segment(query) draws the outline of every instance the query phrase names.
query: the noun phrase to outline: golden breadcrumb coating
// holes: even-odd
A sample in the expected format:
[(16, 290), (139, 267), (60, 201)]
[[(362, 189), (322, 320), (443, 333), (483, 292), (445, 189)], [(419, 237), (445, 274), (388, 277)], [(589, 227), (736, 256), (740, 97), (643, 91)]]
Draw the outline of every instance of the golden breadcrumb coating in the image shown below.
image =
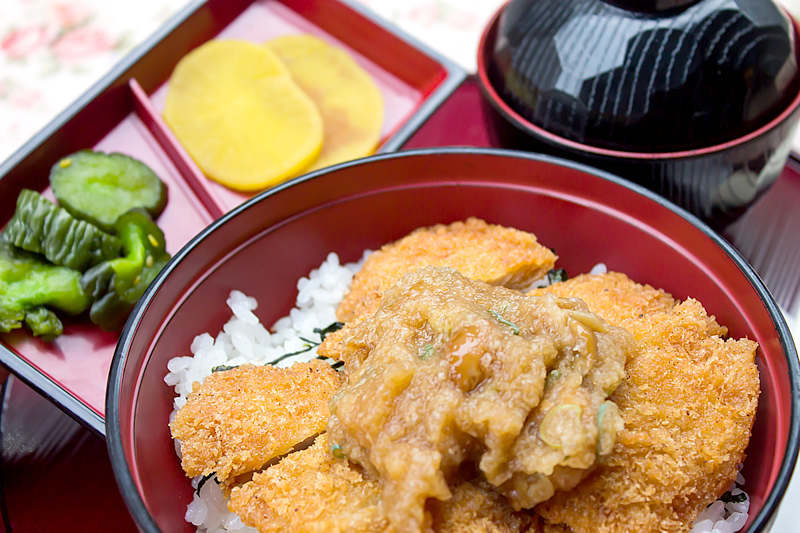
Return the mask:
[(386, 531), (387, 524), (380, 506), (381, 495), (379, 482), (368, 477), (361, 470), (354, 467), (345, 459), (333, 456), (326, 434), (321, 434), (310, 448), (292, 453), (264, 471), (254, 475), (252, 481), (232, 490), (228, 509), (239, 515), (246, 524), (257, 529), (262, 533), (291, 531), (296, 532), (359, 532)]
[(393, 243), (386, 245), (368, 257), (359, 273), (355, 276), (350, 290), (337, 309), (337, 315), (341, 321), (346, 322), (374, 312), (384, 292), (406, 274), (425, 266), (449, 267), (458, 270), (468, 278), (516, 289), (525, 288), (552, 269), (556, 259), (551, 250), (539, 244), (533, 234), (502, 226), (489, 224), (477, 218), (469, 218), (464, 222), (421, 228)]
[[(527, 288), (532, 282), (542, 277), (554, 266), (557, 256), (549, 249), (538, 243), (535, 235), (511, 228), (489, 224), (482, 220), (472, 217), (463, 222), (420, 228), (400, 240), (386, 245), (370, 255), (354, 278), (350, 290), (337, 308), (337, 317), (344, 323), (356, 322), (375, 312), (384, 292), (406, 274), (425, 266), (452, 267), (469, 278), (515, 289)], [(327, 336), (317, 352), (323, 356), (339, 359), (350, 324), (345, 328)]]
[(638, 341), (639, 350), (627, 360), (625, 379), (610, 398), (618, 405), (625, 422), (625, 429), (619, 433), (614, 450), (591, 476), (570, 492), (556, 494), (552, 499), (536, 507), (536, 511), (551, 525), (562, 524), (555, 531), (570, 530), (575, 533), (646, 532), (687, 532), (700, 511), (723, 494), (735, 478), (749, 440), (760, 390), (758, 371), (754, 361), (757, 344), (749, 339), (722, 339), (727, 331), (694, 299), (679, 303), (662, 291), (637, 284), (621, 274), (610, 273), (606, 275), (584, 276), (543, 289), (563, 297), (573, 296), (583, 299), (593, 311), (611, 323), (627, 328)]
[[(383, 515), (379, 482), (343, 457), (334, 457), (326, 434), (321, 434), (310, 448), (292, 453), (263, 472), (254, 475), (253, 480), (232, 490), (229, 509), (239, 515), (247, 525), (257, 528), (261, 533), (294, 532), (345, 533), (394, 533)], [(433, 504), (427, 517), (426, 531), (441, 533), (510, 533), (532, 531), (534, 518), (526, 513), (515, 513), (505, 501), (484, 482), (462, 482), (453, 488), (453, 496), (450, 500)]]
[(271, 459), (284, 454), (297, 444), (323, 431), (329, 416), (328, 401), (341, 384), (343, 378), (328, 365), (317, 359), (308, 363), (298, 363), (288, 368), (265, 366), (244, 365), (230, 370), (213, 373), (201, 383), (195, 383), (185, 405), (179, 410), (170, 426), (173, 438), (181, 441), (182, 467), (189, 477), (214, 473), (220, 482), (232, 477), (258, 469)]
[(432, 517), (434, 531), (441, 533), (485, 533), (538, 532), (536, 517), (525, 511), (515, 512), (503, 496), (499, 495), (487, 481), (475, 480), (460, 483), (451, 488), (452, 496), (448, 501), (430, 500), (429, 511)]

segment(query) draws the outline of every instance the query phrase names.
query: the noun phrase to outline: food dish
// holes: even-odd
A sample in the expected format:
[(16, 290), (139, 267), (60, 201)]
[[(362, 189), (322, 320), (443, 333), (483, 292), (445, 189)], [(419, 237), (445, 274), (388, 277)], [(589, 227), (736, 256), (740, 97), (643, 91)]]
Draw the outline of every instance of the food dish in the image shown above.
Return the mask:
[(320, 360), (308, 363), (298, 363), (285, 370), (269, 366), (242, 365), (229, 370), (215, 369), (178, 412), (170, 425), (173, 437), (181, 442), (182, 468), (192, 477), (213, 475), (220, 484), (239, 475), (255, 471), (274, 458), (283, 456), (295, 446), (323, 431), (328, 415), (327, 402), (341, 384), (341, 376)]
[[(610, 458), (587, 483), (581, 484), (571, 493), (557, 494), (539, 509), (545, 519), (586, 531), (596, 528), (615, 530), (654, 530), (681, 531), (712, 500), (724, 492), (737, 475), (736, 464), (744, 459), (742, 443), (748, 438), (759, 393), (759, 376), (753, 361), (755, 343), (751, 340), (729, 338), (725, 329), (694, 299), (679, 303), (659, 289), (637, 284), (622, 274), (609, 274), (601, 276), (580, 276), (545, 289), (561, 296), (579, 297), (604, 318), (629, 330), (638, 341), (639, 351), (626, 366), (626, 378), (613, 396), (626, 422), (626, 432)], [(647, 505), (634, 494), (648, 494)]]
[[(219, 436), (229, 434), (230, 420), (237, 421), (236, 441), (243, 443), (253, 461), (237, 474), (261, 472), (234, 482), (231, 509), (263, 533), (290, 517), (311, 529), (418, 531), (431, 525), (437, 531), (448, 530), (428, 509), (432, 504), (451, 512), (453, 490), (461, 483), (484, 485), (483, 492), (502, 504), (493, 514), (476, 517), (489, 523), (524, 516), (511, 510), (529, 509), (529, 521), (586, 533), (598, 526), (613, 531), (687, 531), (699, 513), (724, 493), (731, 521), (720, 527), (743, 526), (748, 514), (733, 510), (735, 496), (726, 492), (737, 476), (750, 435), (759, 392), (754, 341), (721, 338), (728, 333), (693, 299), (680, 303), (663, 291), (637, 284), (622, 274), (605, 272), (556, 281), (534, 292), (507, 289), (517, 269), (513, 260), (496, 276), (498, 287), (464, 277), (461, 271), (432, 264), (461, 260), (463, 271), (490, 266), (498, 251), (526, 262), (536, 261), (542, 247), (530, 234), (473, 220), (421, 229), (369, 256), (352, 281), (353, 288), (401, 271), (407, 272), (375, 302), (375, 309), (349, 328), (341, 352), (343, 380), (320, 398), (314, 391), (331, 383), (324, 373), (313, 376), (301, 390), (288, 390), (281, 382), (307, 373), (307, 362), (281, 369), (268, 366), (216, 366), (202, 383), (196, 383), (186, 405), (180, 408), (171, 427), (187, 476), (212, 476), (230, 491), (230, 464), (222, 457), (202, 471), (191, 465), (198, 447), (219, 450)], [(311, 452), (292, 452), (273, 465), (270, 442), (252, 442), (264, 433), (293, 438), (283, 450), (313, 437), (313, 432), (296, 433), (306, 422), (282, 420), (269, 413), (301, 408), (312, 393), (328, 424)], [(245, 356), (246, 330), (232, 325), (246, 314), (238, 313), (213, 343), (234, 355)], [(272, 499), (270, 495), (294, 493), (305, 503), (304, 490), (316, 503), (294, 516), (286, 511), (290, 498)], [(175, 422), (196, 415), (199, 409), (209, 423), (193, 434)], [(256, 374), (263, 374), (266, 401), (250, 397)], [(476, 244), (465, 261), (460, 246), (441, 253), (455, 238)], [(350, 291), (338, 305), (339, 317), (350, 311)], [(352, 524), (338, 504), (340, 496), (353, 511)], [(199, 351), (192, 365), (214, 365)], [(423, 250), (408, 245), (421, 238), (429, 245)], [(311, 273), (308, 284), (320, 281), (319, 268)], [(508, 235), (516, 237), (519, 245), (509, 250)], [(231, 390), (241, 391), (235, 405), (229, 399)], [(314, 479), (317, 467), (326, 473), (324, 481)], [(289, 473), (312, 486), (298, 487)], [(528, 278), (528, 287), (545, 275)], [(327, 445), (331, 458), (320, 457)], [(296, 322), (302, 310), (289, 313)], [(404, 260), (396, 252), (410, 249)]]
[[(191, 492), (169, 446), (165, 446), (166, 424), (171, 406), (171, 391), (161, 382), (167, 358), (185, 351), (194, 332), (219, 330), (227, 316), (217, 311), (199, 326), (194, 308), (216, 308), (236, 281), (242, 290), (269, 304), (259, 314), (263, 322), (271, 323), (289, 308), (295, 291), (284, 282), (312, 269), (332, 248), (348, 260), (356, 260), (362, 251), (400, 237), (416, 227), (461, 219), (471, 214), (511, 226), (536, 231), (540, 241), (554, 244), (568, 271), (587, 272), (600, 256), (613, 270), (624, 270), (637, 280), (659, 284), (681, 299), (694, 294), (736, 338), (747, 335), (762, 346), (758, 362), (762, 379), (762, 395), (752, 445), (759, 448), (758, 460), (746, 462), (744, 473), (753, 502), (750, 531), (760, 531), (777, 505), (785, 474), (794, 462), (791, 417), (783, 406), (797, 403), (790, 391), (797, 372), (794, 348), (781, 340), (786, 331), (781, 318), (773, 315), (768, 294), (733, 250), (685, 213), (651, 195), (610, 176), (546, 157), (498, 151), (452, 149), (379, 156), (300, 179), (241, 208), (202, 234), (192, 245), (183, 250), (154, 288), (123, 337), (112, 373), (109, 401), (109, 445), (121, 489), (135, 517), (144, 529), (182, 530), (182, 511), (169, 505), (176, 497), (187, 503)], [(254, 268), (265, 253), (275, 258), (281, 249), (294, 251), (272, 265), (271, 276), (243, 276), (244, 269)], [(386, 216), (388, 206), (403, 216)], [(610, 246), (606, 235), (614, 235), (615, 246)], [(158, 481), (147, 473), (159, 471)]]

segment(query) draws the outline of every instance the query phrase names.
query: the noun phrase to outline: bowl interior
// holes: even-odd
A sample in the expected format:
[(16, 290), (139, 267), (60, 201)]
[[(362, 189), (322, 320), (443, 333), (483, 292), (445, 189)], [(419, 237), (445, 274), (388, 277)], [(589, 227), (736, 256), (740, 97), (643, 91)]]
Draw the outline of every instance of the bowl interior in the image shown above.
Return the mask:
[(321, 263), (328, 253), (335, 250), (343, 261), (355, 261), (366, 248), (376, 248), (420, 226), (455, 221), (472, 216), (530, 231), (560, 256), (559, 263), (571, 275), (586, 272), (598, 261), (641, 282), (664, 288), (678, 298), (695, 297), (736, 337), (746, 336), (759, 342), (758, 362), (762, 383), (762, 394), (744, 473), (751, 498), (750, 531), (759, 530), (779, 502), (797, 453), (797, 398), (792, 397), (798, 374), (796, 351), (778, 309), (750, 267), (722, 240), (691, 217), (656, 196), (609, 175), (546, 156), (489, 150), (452, 149), (379, 156), (316, 173), (259, 196), (213, 224), (179, 253), (134, 312), (119, 343), (111, 371), (107, 404), (107, 435), (115, 473), (133, 516), (145, 530), (192, 531), (182, 518), (193, 491), (181, 468), (167, 427), (174, 393), (163, 381), (169, 358), (188, 354), (193, 337), (205, 331), (215, 336), (230, 315), (224, 301), (232, 288), (258, 298), (257, 316), (268, 326), (294, 306), (297, 279)]

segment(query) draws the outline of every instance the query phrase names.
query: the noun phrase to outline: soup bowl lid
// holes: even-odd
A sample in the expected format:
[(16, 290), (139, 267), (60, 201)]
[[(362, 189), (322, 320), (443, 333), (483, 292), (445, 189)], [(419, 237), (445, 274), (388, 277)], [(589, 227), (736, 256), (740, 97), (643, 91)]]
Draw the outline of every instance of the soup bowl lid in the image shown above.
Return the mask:
[(603, 149), (636, 152), (672, 152), (696, 149), (731, 141), (754, 131), (773, 120), (791, 104), (800, 89), (794, 24), (786, 13), (770, 0), (564, 0), (557, 3), (543, 0), (513, 0), (501, 11), (493, 41), (487, 44), (489, 51), (488, 75), (493, 86), (508, 105), (532, 124), (564, 139)]

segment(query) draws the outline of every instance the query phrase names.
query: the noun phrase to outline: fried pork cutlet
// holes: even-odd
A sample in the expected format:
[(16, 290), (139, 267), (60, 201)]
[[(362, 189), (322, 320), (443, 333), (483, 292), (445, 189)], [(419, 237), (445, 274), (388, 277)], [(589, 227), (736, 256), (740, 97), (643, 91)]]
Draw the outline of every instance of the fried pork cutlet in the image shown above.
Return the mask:
[[(256, 528), (262, 533), (282, 532), (359, 533), (390, 533), (394, 531), (385, 519), (381, 504), (380, 483), (345, 459), (333, 456), (326, 434), (321, 434), (310, 448), (293, 453), (261, 473), (255, 474), (252, 481), (232, 490), (229, 508), (240, 516), (246, 524)], [(437, 502), (428, 516), (428, 530), (440, 533), (484, 532), (498, 533), (532, 531), (532, 517), (523, 513), (515, 513), (502, 497), (493, 492), (485, 482), (464, 482), (453, 488), (453, 497), (446, 502)]]
[(638, 341), (638, 351), (627, 360), (625, 379), (610, 398), (619, 406), (626, 427), (619, 434), (613, 451), (591, 476), (570, 492), (558, 493), (550, 500), (536, 507), (536, 511), (550, 524), (565, 527), (575, 533), (596, 532), (687, 532), (699, 512), (724, 493), (734, 480), (748, 443), (759, 396), (759, 375), (754, 361), (757, 344), (749, 340), (723, 339), (727, 332), (697, 301), (690, 299), (680, 303), (662, 291), (637, 284), (621, 274), (610, 274), (581, 277), (543, 289), (563, 297), (578, 297), (587, 302), (589, 308), (612, 324), (627, 328)]
[(492, 533), (521, 532), (538, 533), (536, 517), (526, 512), (515, 512), (504, 497), (499, 494), (484, 480), (474, 480), (457, 484), (451, 489), (453, 496), (448, 501), (430, 500), (429, 510), (433, 524), (433, 530), (439, 533)]
[(538, 243), (533, 234), (502, 226), (489, 224), (477, 218), (469, 218), (464, 222), (421, 228), (394, 243), (388, 244), (369, 256), (354, 279), (350, 290), (337, 309), (337, 316), (344, 323), (375, 311), (384, 292), (406, 274), (425, 266), (449, 267), (458, 270), (468, 278), (516, 289), (526, 288), (535, 280), (540, 278), (553, 268), (556, 258), (552, 251)]
[(291, 531), (296, 532), (362, 532), (385, 531), (388, 525), (381, 512), (380, 503), (381, 494), (379, 482), (368, 477), (360, 470), (352, 467), (347, 460), (333, 456), (326, 434), (321, 434), (310, 448), (292, 453), (264, 471), (253, 475), (253, 480), (231, 490), (229, 509), (239, 515), (246, 524), (256, 528), (262, 533)]
[[(468, 278), (514, 289), (526, 288), (534, 281), (544, 276), (554, 265), (557, 258), (551, 250), (539, 244), (533, 234), (497, 225), (488, 224), (482, 220), (472, 217), (463, 222), (420, 228), (400, 240), (386, 245), (369, 256), (360, 270), (355, 276), (350, 290), (337, 309), (337, 316), (341, 322), (352, 322), (374, 313), (385, 291), (406, 274), (425, 266), (449, 267), (458, 270)], [(343, 347), (343, 340), (349, 331), (348, 327), (328, 336), (318, 350), (318, 354), (338, 359)]]
[(271, 459), (286, 453), (297, 444), (323, 431), (330, 413), (327, 403), (342, 382), (340, 375), (324, 362), (317, 360), (307, 363), (298, 363), (288, 368), (265, 366), (244, 365), (230, 370), (213, 373), (201, 383), (195, 383), (185, 405), (179, 410), (170, 426), (173, 438), (181, 442), (182, 467), (188, 476), (216, 474), (217, 479), (221, 482), (238, 475), (258, 469)]

